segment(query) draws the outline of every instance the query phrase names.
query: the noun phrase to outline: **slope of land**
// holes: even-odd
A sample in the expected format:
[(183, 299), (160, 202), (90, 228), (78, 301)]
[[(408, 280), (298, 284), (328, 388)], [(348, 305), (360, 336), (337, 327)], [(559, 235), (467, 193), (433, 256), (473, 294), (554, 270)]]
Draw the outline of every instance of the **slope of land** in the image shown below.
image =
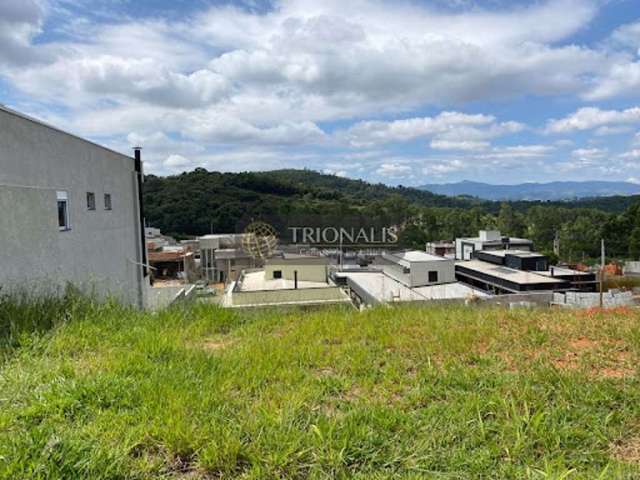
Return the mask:
[(147, 314), (110, 306), (73, 304), (41, 324), (51, 331), (30, 335), (36, 312), (15, 305), (1, 308), (6, 357), (0, 368), (0, 478), (189, 478), (633, 478), (640, 476), (640, 387), (636, 370), (640, 353), (639, 311), (578, 312), (450, 307), (425, 308), (409, 307), (377, 309), (361, 313), (345, 309), (233, 312), (205, 306)]
[(578, 198), (624, 195), (640, 195), (640, 185), (628, 182), (616, 181), (560, 181), (544, 183), (526, 183), (510, 185), (496, 185), (471, 181), (462, 181), (462, 182), (442, 184), (427, 184), (419, 188), (437, 194), (452, 196), (467, 196), (490, 200), (570, 200)]

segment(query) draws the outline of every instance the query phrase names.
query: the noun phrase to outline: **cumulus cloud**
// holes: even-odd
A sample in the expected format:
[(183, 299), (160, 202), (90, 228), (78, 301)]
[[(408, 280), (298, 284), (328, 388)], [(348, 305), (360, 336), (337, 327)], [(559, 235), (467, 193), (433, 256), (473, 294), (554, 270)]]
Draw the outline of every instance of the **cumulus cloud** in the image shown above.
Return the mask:
[[(77, 27), (67, 39), (49, 43), (59, 53), (51, 55), (47, 65), (29, 69), (16, 69), (8, 74), (15, 84), (29, 93), (55, 98), (61, 95), (69, 102), (79, 99), (137, 100), (154, 105), (190, 108), (215, 103), (218, 111), (252, 122), (270, 122), (284, 116), (295, 121), (319, 121), (361, 115), (382, 109), (395, 110), (427, 103), (440, 104), (527, 94), (554, 94), (573, 91), (583, 83), (583, 77), (601, 69), (603, 53), (576, 46), (551, 46), (585, 26), (598, 11), (591, 0), (552, 0), (526, 7), (454, 12), (406, 3), (384, 3), (376, 0), (336, 1), (286, 0), (263, 14), (234, 7), (215, 6), (191, 17), (173, 21), (149, 20)], [(38, 17), (31, 15), (29, 25), (38, 25)]]
[(484, 141), (480, 141), (466, 140), (458, 141), (439, 139), (435, 139), (431, 141), (430, 146), (432, 149), (439, 150), (450, 150), (473, 151), (483, 150), (489, 147), (491, 143)]
[(184, 157), (180, 155), (171, 155), (163, 162), (165, 167), (183, 169), (193, 164), (188, 160)]
[(629, 63), (625, 62), (612, 65), (609, 69), (597, 82), (596, 86), (590, 89), (584, 94), (584, 98), (591, 100), (601, 100), (610, 98), (616, 96), (635, 96), (640, 88), (640, 62)]
[(572, 157), (577, 161), (573, 164), (575, 168), (580, 167), (591, 166), (595, 164), (600, 160), (606, 157), (608, 153), (608, 149), (594, 148), (580, 148), (572, 151)]
[(44, 19), (45, 10), (43, 2), (36, 0), (23, 0), (18, 2), (6, 1), (0, 2), (0, 65), (5, 64), (19, 67), (41, 59), (43, 55), (36, 49), (32, 48), (32, 40), (41, 30)]
[(515, 146), (494, 147), (489, 152), (474, 155), (474, 158), (479, 159), (493, 161), (499, 161), (501, 165), (508, 164), (521, 164), (523, 160), (535, 158), (544, 158), (556, 149), (552, 146), (546, 145), (515, 145)]
[(566, 133), (576, 131), (583, 131), (605, 126), (616, 126), (640, 124), (640, 107), (635, 107), (624, 110), (602, 110), (596, 107), (584, 107), (562, 119), (554, 119), (549, 121), (547, 125), (547, 131), (551, 133)]
[(620, 155), (620, 158), (627, 159), (636, 159), (640, 160), (640, 149), (634, 149), (632, 150), (624, 153)]
[(384, 177), (396, 178), (400, 178), (404, 177), (412, 171), (412, 166), (395, 162), (389, 163), (382, 163), (376, 171), (377, 174)]
[(443, 112), (434, 117), (421, 117), (404, 119), (392, 121), (367, 121), (356, 123), (346, 131), (337, 133), (338, 137), (343, 139), (349, 144), (356, 147), (369, 146), (379, 144), (410, 141), (422, 137), (429, 137), (433, 139), (431, 144), (432, 148), (441, 149), (472, 149), (489, 145), (485, 140), (511, 133), (519, 132), (524, 129), (524, 125), (517, 122), (497, 122), (494, 116), (479, 114), (466, 114), (458, 112)]
[[(64, 2), (68, 15), (51, 14), (62, 3), (52, 0), (0, 1), (0, 79), (27, 96), (49, 106), (54, 123), (81, 134), (100, 137), (127, 148), (133, 143), (143, 144), (149, 165), (161, 172), (198, 165), (228, 169), (310, 165), (341, 174), (406, 176), (423, 167), (435, 175), (456, 172), (482, 158), (497, 167), (503, 162), (526, 164), (522, 159), (545, 159), (555, 147), (535, 144), (540, 140), (516, 137), (538, 134), (522, 123), (481, 113), (461, 113), (468, 102), (563, 95), (597, 101), (636, 94), (640, 87), (638, 22), (619, 27), (598, 47), (574, 44), (573, 37), (597, 17), (599, 1), (593, 0), (543, 0), (526, 4), (500, 1), (488, 9), (469, 1), (473, 8), (451, 7), (451, 2), (396, 2), (376, 0), (278, 0), (259, 10), (217, 3), (175, 18), (114, 16), (102, 23), (73, 9), (77, 2)], [(599, 136), (623, 133), (640, 123), (640, 109), (606, 110), (590, 107), (547, 123), (546, 132), (563, 133), (592, 130)], [(425, 156), (413, 161), (404, 161), (398, 151), (408, 142), (418, 143)], [(513, 146), (495, 146), (499, 139), (514, 135), (503, 143), (525, 143)], [(38, 36), (48, 27), (54, 35)], [(373, 151), (381, 145), (392, 152)]]
[(615, 29), (611, 36), (610, 41), (612, 43), (616, 46), (626, 47), (634, 51), (640, 55), (640, 32), (640, 21), (626, 24)]

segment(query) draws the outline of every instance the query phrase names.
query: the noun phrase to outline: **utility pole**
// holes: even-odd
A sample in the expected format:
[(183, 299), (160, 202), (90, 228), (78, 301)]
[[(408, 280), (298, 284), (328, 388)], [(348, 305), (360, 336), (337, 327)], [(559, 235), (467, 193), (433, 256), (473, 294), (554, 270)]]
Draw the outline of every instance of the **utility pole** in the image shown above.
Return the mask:
[(605, 244), (604, 239), (601, 239), (601, 263), (600, 267), (599, 298), (599, 305), (601, 309), (603, 306), (603, 289), (604, 285), (605, 265)]
[(554, 239), (553, 244), (553, 251), (555, 255), (559, 257), (560, 255), (560, 241), (559, 232), (556, 230)]

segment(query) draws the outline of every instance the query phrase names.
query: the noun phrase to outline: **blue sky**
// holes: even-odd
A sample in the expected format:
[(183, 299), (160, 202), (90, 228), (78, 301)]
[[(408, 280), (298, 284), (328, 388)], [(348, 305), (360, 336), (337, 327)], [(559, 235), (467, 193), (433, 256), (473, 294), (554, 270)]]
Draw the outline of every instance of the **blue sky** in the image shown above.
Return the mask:
[(416, 185), (468, 179), (496, 183), (569, 179), (627, 180), (640, 183), (640, 6), (636, 0), (542, 0), (533, 2), (453, 0), (411, 1), (350, 0), (217, 1), (197, 0), (5, 0), (0, 3), (0, 102), (123, 152), (142, 144), (147, 171), (164, 176), (201, 166), (211, 170), (233, 171), (304, 168), (391, 184)]

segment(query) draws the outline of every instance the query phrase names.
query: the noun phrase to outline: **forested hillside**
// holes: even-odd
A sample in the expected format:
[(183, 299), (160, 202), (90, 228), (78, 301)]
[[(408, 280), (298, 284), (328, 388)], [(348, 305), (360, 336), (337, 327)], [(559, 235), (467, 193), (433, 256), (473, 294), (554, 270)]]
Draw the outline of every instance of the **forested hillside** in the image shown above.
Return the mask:
[(473, 234), (483, 228), (496, 228), (513, 236), (523, 236), (533, 239), (539, 250), (550, 252), (556, 233), (560, 239), (562, 258), (568, 260), (579, 260), (598, 257), (599, 253), (599, 239), (605, 238), (610, 256), (637, 258), (640, 254), (640, 196), (585, 199), (573, 202), (494, 202), (465, 197), (448, 197), (410, 188), (375, 185), (359, 180), (348, 179), (307, 170), (281, 170), (266, 172), (227, 173), (211, 172), (199, 168), (194, 171), (168, 177), (147, 176), (145, 183), (145, 217), (150, 225), (161, 228), (163, 232), (180, 237), (210, 233), (238, 231), (243, 221), (254, 220), (293, 219), (328, 225), (343, 225), (347, 223), (365, 225), (377, 224), (401, 226), (403, 243), (422, 248), (426, 241), (452, 238)]

